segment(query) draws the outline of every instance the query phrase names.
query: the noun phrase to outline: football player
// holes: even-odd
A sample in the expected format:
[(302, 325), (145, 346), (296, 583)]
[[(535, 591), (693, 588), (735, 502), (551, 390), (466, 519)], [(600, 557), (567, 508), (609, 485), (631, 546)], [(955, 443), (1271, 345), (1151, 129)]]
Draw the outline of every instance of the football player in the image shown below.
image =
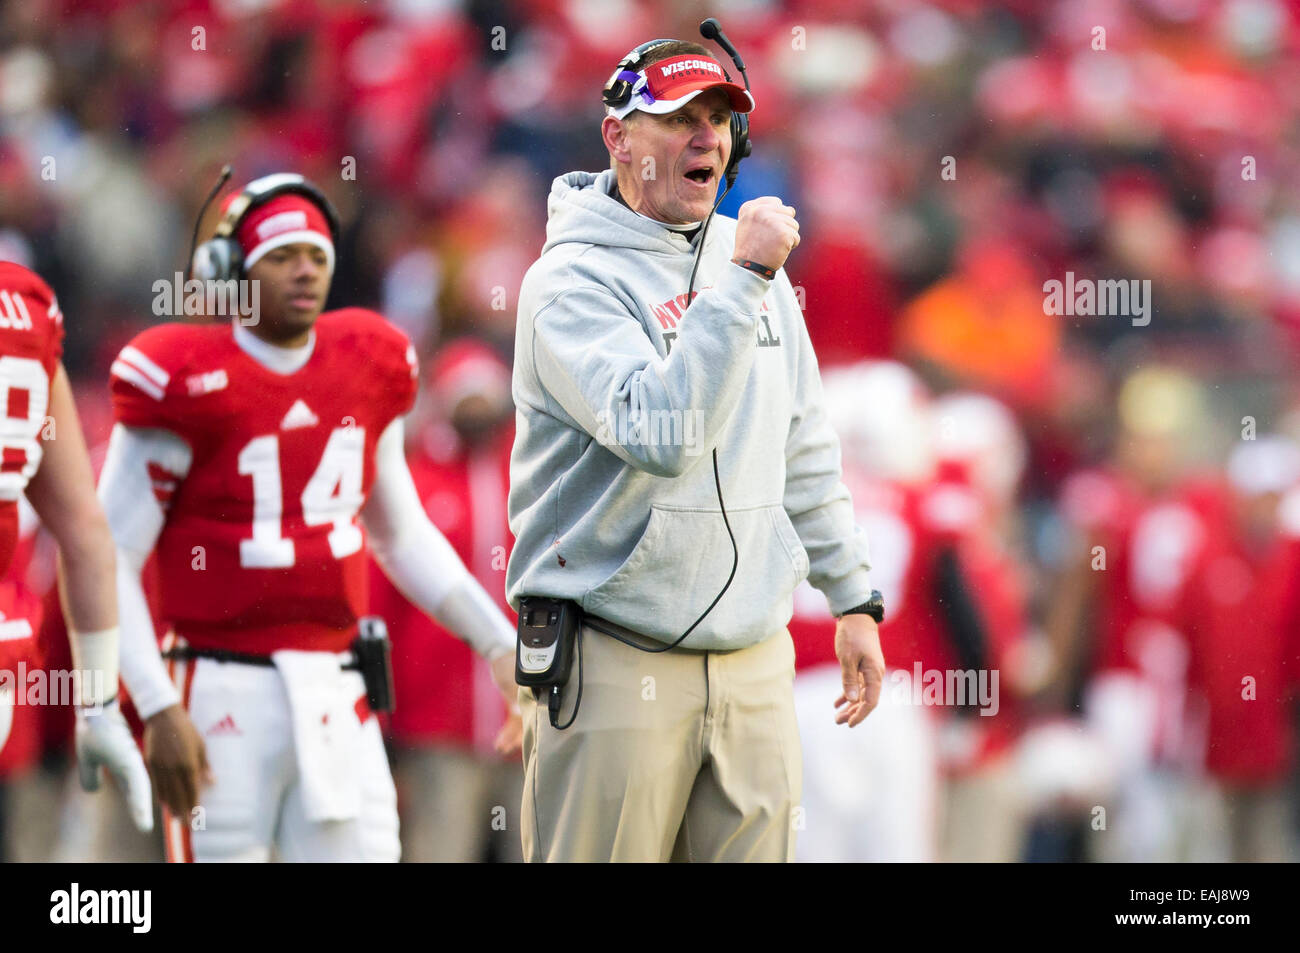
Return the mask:
[[(426, 516), (403, 456), (403, 421), (418, 387), (414, 349), (403, 334), (374, 312), (351, 308), (322, 313), (331, 279), (338, 236), (337, 215), (321, 191), (298, 175), (281, 174), (257, 179), (224, 202), (216, 236), (197, 250), (194, 272), (199, 277), (255, 282), (257, 311), (223, 323), (160, 325), (138, 335), (113, 364), (111, 384), (116, 420), (99, 489), (118, 549), (120, 602), (134, 629), (123, 650), (123, 677), (146, 724), (145, 753), (164, 812), (169, 860), (397, 860), (399, 852), (396, 798), (379, 727), (368, 706), (366, 685), (351, 649), (367, 606), (366, 539), (383, 570), (408, 598), (490, 661), (497, 687), (514, 707), (514, 629)], [(164, 662), (151, 631), (140, 573), (151, 553), (156, 555), (164, 616), (172, 628)], [(516, 713), (498, 735), (499, 750), (514, 751), (521, 735)]]
[[(1116, 770), (1116, 821), (1105, 835), (1087, 840), (1095, 859), (1113, 862), (1164, 862), (1209, 859), (1199, 853), (1207, 842), (1198, 835), (1201, 714), (1189, 702), (1188, 679), (1192, 645), (1178, 613), (1194, 580), (1195, 569), (1207, 548), (1221, 491), (1194, 467), (1197, 435), (1210, 415), (1203, 386), (1185, 371), (1150, 364), (1130, 373), (1120, 387), (1117, 404), (1119, 426), (1111, 463), (1073, 473), (1062, 486), (1059, 504), (1065, 531), (1059, 575), (1044, 624), (1054, 655), (1044, 700), (1081, 708), (1090, 729), (1101, 739)], [(1185, 804), (1185, 810), (1169, 811), (1169, 804)]]
[[(57, 542), (61, 602), (69, 628), (74, 667), (81, 682), (77, 702), (76, 744), (82, 787), (98, 790), (101, 766), (109, 769), (126, 797), (134, 821), (141, 830), (152, 830), (153, 818), (146, 770), (117, 703), (119, 659), (118, 613), (114, 585), (114, 549), (108, 526), (94, 492), (94, 481), (67, 374), (61, 363), (63, 333), (62, 313), (51, 288), (32, 271), (11, 262), (0, 262), (0, 445), (0, 577), (10, 566), (18, 539), (19, 497), (24, 494)], [(16, 669), (18, 659), (31, 654), (32, 625), (11, 597), (0, 599), (0, 670)], [(2, 697), (27, 686), (0, 680), (0, 707), (12, 706), (18, 699)], [(0, 718), (0, 748), (4, 745), (11, 723), (6, 710)]]

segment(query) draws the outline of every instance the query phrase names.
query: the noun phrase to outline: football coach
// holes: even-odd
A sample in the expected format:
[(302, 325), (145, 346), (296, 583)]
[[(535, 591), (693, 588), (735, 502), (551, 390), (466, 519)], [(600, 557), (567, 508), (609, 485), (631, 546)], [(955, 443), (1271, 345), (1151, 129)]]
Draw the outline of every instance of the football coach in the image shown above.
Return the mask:
[(784, 262), (800, 240), (795, 210), (770, 195), (746, 202), (736, 218), (710, 217), (732, 153), (737, 122), (755, 103), (703, 45), (665, 39), (640, 46), (623, 60), (605, 89), (601, 132), (612, 166), (602, 173), (573, 172), (555, 179), (549, 194), (547, 240), (521, 287), (513, 378), (518, 427), (510, 465), (509, 525), (517, 540), (507, 566), (507, 596), (516, 611), (538, 600), (580, 620), (558, 712), (545, 689), (522, 688), (525, 782), (521, 832), (525, 856), (532, 861), (791, 861), (801, 793), (801, 755), (793, 702), (794, 651), (788, 629), (795, 587), (806, 577), (823, 592), (838, 619), (834, 636), (844, 690), (825, 715), (854, 727), (877, 705), (885, 668), (876, 627), (883, 609), (869, 583), (867, 546), (841, 478), (839, 443), (824, 411), (818, 366)]

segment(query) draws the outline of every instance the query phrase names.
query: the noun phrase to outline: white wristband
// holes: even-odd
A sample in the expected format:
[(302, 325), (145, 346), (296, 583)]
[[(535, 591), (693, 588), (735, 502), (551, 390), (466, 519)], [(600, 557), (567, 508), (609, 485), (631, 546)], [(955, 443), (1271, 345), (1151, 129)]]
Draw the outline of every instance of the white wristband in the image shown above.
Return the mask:
[(79, 673), (74, 684), (79, 686), (77, 705), (84, 707), (98, 707), (117, 696), (119, 675), (119, 628), (115, 626), (104, 630), (82, 633), (70, 631), (69, 636), (74, 670)]

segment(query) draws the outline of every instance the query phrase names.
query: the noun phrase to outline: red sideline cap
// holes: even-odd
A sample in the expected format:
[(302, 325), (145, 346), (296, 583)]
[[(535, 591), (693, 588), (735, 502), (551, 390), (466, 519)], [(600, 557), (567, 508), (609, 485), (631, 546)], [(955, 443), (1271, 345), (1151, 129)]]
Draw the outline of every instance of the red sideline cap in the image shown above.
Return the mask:
[(743, 86), (727, 81), (725, 71), (718, 61), (702, 54), (684, 54), (654, 63), (639, 72), (624, 71), (623, 78), (634, 82), (633, 92), (627, 103), (620, 107), (611, 107), (610, 114), (621, 119), (636, 109), (653, 114), (667, 114), (677, 110), (707, 89), (719, 88), (726, 92), (732, 111), (747, 113), (754, 108), (754, 101), (750, 93)]
[[(245, 215), (234, 236), (242, 248), (245, 269), (250, 268), (268, 252), (284, 245), (303, 242), (315, 245), (324, 251), (328, 260), (328, 268), (333, 272), (335, 256), (329, 224), (322, 210), (309, 198), (297, 193), (286, 193), (275, 197)], [(228, 203), (238, 197), (239, 193), (233, 193)]]

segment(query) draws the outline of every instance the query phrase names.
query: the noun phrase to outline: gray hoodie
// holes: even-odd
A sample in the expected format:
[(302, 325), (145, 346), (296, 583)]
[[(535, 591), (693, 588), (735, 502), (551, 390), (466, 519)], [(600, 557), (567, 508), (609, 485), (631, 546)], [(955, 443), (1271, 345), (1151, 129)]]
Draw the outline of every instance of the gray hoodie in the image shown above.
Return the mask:
[(715, 446), (725, 509), (740, 554), (735, 576), (725, 595), (682, 645), (705, 650), (750, 646), (783, 629), (792, 615), (792, 592), (805, 577), (825, 594), (834, 613), (869, 599), (867, 543), (841, 479), (839, 442), (824, 413), (819, 371), (795, 294), (783, 269), (771, 282), (730, 262), (737, 222), (730, 217), (714, 216), (688, 312), (685, 296), (696, 247), (686, 237), (631, 211), (612, 197), (614, 174), (573, 172), (552, 182), (547, 237), (541, 258), (527, 272), (520, 292), (513, 383), (518, 427), (510, 464), (509, 523), (516, 540), (506, 573), (507, 597), (517, 611), (522, 594), (574, 599), (587, 611), (666, 643), (676, 640), (709, 605), (730, 575), (734, 552), (717, 500), (712, 460)]

